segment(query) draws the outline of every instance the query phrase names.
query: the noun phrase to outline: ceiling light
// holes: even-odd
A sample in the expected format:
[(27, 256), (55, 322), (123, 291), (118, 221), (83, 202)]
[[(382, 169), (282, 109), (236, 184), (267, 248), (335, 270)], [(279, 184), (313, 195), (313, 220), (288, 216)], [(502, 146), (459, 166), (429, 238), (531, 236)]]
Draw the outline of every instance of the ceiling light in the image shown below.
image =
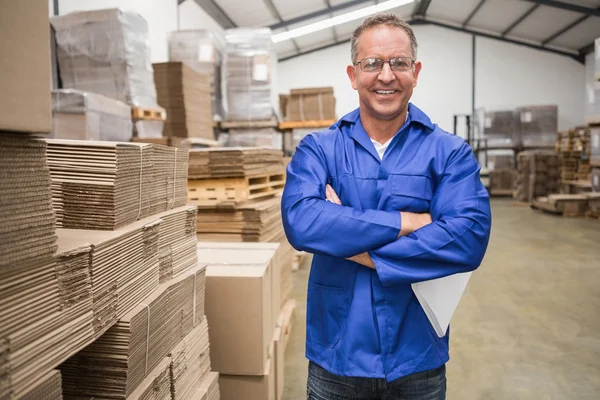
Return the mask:
[(272, 36), (272, 41), (276, 43), (315, 32), (369, 16), (378, 13), (412, 3), (415, 1), (413, 0), (389, 0), (376, 5), (374, 5), (363, 8), (337, 16), (325, 20), (310, 24), (284, 32), (276, 34)]

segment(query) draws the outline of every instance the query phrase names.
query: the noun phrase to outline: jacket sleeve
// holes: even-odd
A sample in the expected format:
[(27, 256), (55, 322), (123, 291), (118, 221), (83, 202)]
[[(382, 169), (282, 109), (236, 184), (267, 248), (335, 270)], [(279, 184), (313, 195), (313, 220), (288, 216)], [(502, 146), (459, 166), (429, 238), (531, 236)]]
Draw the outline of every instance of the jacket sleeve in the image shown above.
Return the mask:
[(469, 146), (464, 144), (451, 155), (430, 204), (430, 212), (433, 222), (409, 235), (369, 252), (383, 285), (409, 284), (474, 270), (480, 265), (488, 245), (491, 226), (491, 214), (488, 192), (480, 181), (479, 166)]
[(316, 254), (348, 258), (394, 241), (398, 236), (401, 224), (399, 212), (374, 210), (359, 211), (351, 207), (341, 206), (325, 200), (325, 187), (329, 178), (325, 156), (312, 135), (308, 135), (300, 143), (287, 169), (287, 176), (282, 201), (282, 218), (286, 236), (294, 248)]

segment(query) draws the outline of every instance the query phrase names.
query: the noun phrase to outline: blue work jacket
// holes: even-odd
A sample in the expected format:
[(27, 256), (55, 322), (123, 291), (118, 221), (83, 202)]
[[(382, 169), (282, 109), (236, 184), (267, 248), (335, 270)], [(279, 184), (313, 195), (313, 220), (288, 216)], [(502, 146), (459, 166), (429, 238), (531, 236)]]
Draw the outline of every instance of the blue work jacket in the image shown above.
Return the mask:
[[(479, 166), (469, 145), (462, 139), (442, 130), (414, 105), (409, 104), (409, 117), (390, 144), (381, 160), (361, 122), (358, 109), (343, 117), (329, 129), (307, 135), (300, 143), (287, 169), (287, 178), (282, 201), (282, 215), (286, 236), (294, 248), (314, 254), (308, 287), (306, 357), (330, 372), (342, 376), (384, 378), (390, 381), (414, 373), (436, 368), (448, 361), (448, 336), (438, 337), (411, 289), (412, 283), (474, 270), (480, 265), (489, 241), (491, 214), (488, 193), (480, 181)], [(431, 214), (433, 222), (405, 237), (397, 238), (402, 224), (399, 211)], [(377, 269), (370, 269), (346, 258), (368, 251)], [(342, 206), (325, 200), (325, 184), (330, 184), (341, 199)]]

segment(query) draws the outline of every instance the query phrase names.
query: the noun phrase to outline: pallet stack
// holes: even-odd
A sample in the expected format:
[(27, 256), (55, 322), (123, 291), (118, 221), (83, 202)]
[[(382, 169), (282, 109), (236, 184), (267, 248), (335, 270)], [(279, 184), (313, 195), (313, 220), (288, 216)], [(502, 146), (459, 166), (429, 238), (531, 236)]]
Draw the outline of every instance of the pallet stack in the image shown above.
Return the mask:
[(496, 168), (490, 172), (490, 195), (495, 196), (513, 196), (514, 189), (518, 174), (516, 169), (510, 168)]
[(61, 80), (64, 88), (106, 96), (132, 106), (133, 136), (147, 138), (161, 138), (166, 113), (158, 104), (150, 56), (150, 45), (148, 25), (145, 19), (138, 14), (117, 9), (104, 9), (91, 11), (78, 12), (52, 17), (50, 21), (56, 33), (57, 55)]
[(520, 152), (517, 157), (517, 173), (516, 188), (514, 198), (521, 202), (530, 203), (538, 197), (558, 192), (560, 179), (559, 164), (559, 157), (557, 153), (553, 151), (536, 150)]

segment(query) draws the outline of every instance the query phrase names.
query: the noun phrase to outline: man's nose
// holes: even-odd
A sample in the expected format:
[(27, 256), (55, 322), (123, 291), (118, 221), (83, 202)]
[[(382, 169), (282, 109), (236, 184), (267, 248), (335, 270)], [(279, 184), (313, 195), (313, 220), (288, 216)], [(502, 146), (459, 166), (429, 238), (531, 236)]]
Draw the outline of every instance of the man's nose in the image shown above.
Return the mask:
[(389, 83), (395, 79), (395, 76), (388, 62), (384, 63), (383, 67), (378, 76), (379, 80), (385, 83)]

